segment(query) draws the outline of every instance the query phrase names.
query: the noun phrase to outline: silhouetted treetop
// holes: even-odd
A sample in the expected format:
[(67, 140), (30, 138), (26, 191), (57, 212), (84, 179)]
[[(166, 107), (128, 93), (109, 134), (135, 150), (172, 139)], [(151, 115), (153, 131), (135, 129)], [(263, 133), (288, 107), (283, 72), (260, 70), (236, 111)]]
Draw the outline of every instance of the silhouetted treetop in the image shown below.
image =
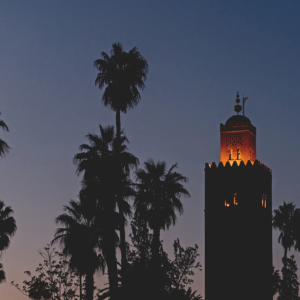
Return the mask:
[(6, 206), (3, 201), (0, 200), (0, 252), (5, 250), (9, 247), (10, 243), (10, 239), (15, 233), (17, 229), (16, 221), (12, 215), (13, 211), (10, 206)]
[(144, 57), (140, 53), (137, 49), (137, 47), (132, 48), (129, 52), (125, 52), (121, 43), (116, 43), (112, 45), (111, 56), (110, 56), (104, 52), (101, 53), (102, 58), (95, 60), (94, 65), (99, 71), (94, 84), (101, 89), (106, 87), (102, 97), (105, 106), (109, 106), (114, 110), (121, 109), (119, 110), (125, 113), (129, 109), (137, 105), (141, 98), (139, 90), (145, 87), (144, 81), (146, 80), (146, 75), (148, 71), (148, 64)]
[[(6, 142), (0, 138), (0, 157), (3, 157), (4, 156), (9, 152), (10, 148)], [(5, 131), (9, 131), (9, 129), (5, 122), (2, 120), (0, 120), (0, 127)], [(0, 114), (1, 116), (1, 111)]]

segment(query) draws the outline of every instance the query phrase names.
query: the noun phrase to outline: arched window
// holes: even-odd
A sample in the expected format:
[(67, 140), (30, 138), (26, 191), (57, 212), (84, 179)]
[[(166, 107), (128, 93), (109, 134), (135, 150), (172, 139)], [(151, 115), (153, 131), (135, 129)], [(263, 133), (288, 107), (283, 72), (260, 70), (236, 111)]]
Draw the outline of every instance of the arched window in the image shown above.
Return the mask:
[(266, 204), (267, 200), (267, 194), (263, 193), (262, 198), (262, 207), (266, 208), (267, 202)]
[(231, 206), (230, 205), (227, 201), (225, 197), (225, 206), (227, 207)]
[(237, 195), (239, 194), (235, 193), (234, 195), (234, 199), (233, 203), (234, 205), (238, 205), (237, 199)]
[(232, 160), (232, 149), (229, 149), (229, 160)]
[(240, 160), (241, 159), (241, 155), (239, 147), (237, 150), (237, 160)]

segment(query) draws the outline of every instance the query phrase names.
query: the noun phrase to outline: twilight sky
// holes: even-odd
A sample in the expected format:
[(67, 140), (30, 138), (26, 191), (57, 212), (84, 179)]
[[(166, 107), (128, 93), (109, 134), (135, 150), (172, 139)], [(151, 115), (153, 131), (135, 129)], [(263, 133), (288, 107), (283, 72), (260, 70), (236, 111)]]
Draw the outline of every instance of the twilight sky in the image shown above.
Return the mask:
[[(80, 186), (80, 179), (76, 175), (72, 159), (88, 132), (98, 133), (98, 126), (115, 124), (114, 113), (101, 104), (101, 91), (94, 86), (96, 71), (92, 64), (102, 51), (109, 53), (113, 42), (121, 42), (127, 51), (136, 45), (149, 64), (149, 74), (140, 104), (126, 115), (122, 115), (122, 124), (130, 141), (129, 149), (143, 162), (147, 158), (164, 160), (170, 165), (178, 162), (180, 172), (190, 179), (187, 187), (193, 197), (183, 200), (185, 211), (175, 227), (162, 235), (166, 251), (171, 251), (173, 242), (178, 236), (185, 247), (197, 243), (200, 247), (201, 261), (204, 266), (204, 163), (219, 162), (219, 126), (232, 115), (236, 91), (249, 97), (246, 103), (246, 115), (257, 128), (257, 158), (273, 170), (273, 208), (284, 201), (293, 201), (300, 208), (299, 156), (300, 144), (299, 117), (300, 111), (299, 90), (300, 68), (300, 2), (296, 0), (287, 1), (271, 0), (238, 0), (234, 1), (194, 0), (177, 1), (105, 0), (98, 1), (56, 0), (48, 1), (17, 0), (0, 2), (0, 112), (10, 129), (9, 133), (0, 132), (1, 137), (12, 147), (10, 154), (0, 162), (0, 198), (14, 209), (18, 228), (11, 245), (2, 258), (8, 281), (0, 286), (0, 299), (27, 299), (9, 283), (13, 280), (21, 284), (25, 277), (24, 270), (33, 271), (40, 261), (37, 251), (52, 240), (55, 228), (54, 219), (71, 198), (76, 199)], [(277, 234), (274, 232), (274, 264), (280, 269), (283, 251), (277, 243)], [(193, 287), (204, 295), (204, 272), (197, 272)], [(295, 255), (300, 266), (300, 254)]]

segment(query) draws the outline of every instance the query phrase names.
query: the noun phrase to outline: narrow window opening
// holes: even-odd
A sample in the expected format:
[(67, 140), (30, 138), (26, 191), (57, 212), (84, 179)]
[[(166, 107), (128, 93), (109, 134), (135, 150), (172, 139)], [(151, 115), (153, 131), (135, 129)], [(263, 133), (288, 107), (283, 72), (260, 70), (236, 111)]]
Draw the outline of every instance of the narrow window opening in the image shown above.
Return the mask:
[(227, 207), (231, 206), (230, 205), (227, 201), (225, 197), (225, 206)]
[(235, 193), (234, 196), (234, 202), (233, 200), (234, 204), (234, 205), (238, 205), (237, 196), (239, 194)]
[(241, 155), (239, 147), (237, 150), (237, 160), (240, 160), (241, 159)]
[(267, 194), (263, 193), (262, 198), (262, 207), (266, 208), (267, 204)]
[(232, 150), (230, 148), (229, 153), (229, 160), (232, 160)]

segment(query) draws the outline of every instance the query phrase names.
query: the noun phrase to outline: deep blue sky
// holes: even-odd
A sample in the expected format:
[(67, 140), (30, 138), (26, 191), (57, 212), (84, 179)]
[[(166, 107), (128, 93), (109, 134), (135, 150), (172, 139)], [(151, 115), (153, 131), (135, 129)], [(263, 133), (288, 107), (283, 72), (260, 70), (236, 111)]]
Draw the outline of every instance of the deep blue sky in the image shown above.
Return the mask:
[[(114, 113), (101, 104), (101, 91), (94, 86), (96, 71), (92, 64), (100, 55), (101, 51), (110, 52), (112, 43), (121, 41), (127, 51), (136, 45), (149, 64), (149, 72), (141, 103), (126, 115), (122, 115), (122, 124), (130, 141), (130, 150), (143, 161), (148, 158), (164, 160), (169, 164), (179, 162), (179, 171), (190, 179), (187, 187), (193, 197), (184, 200), (185, 213), (174, 228), (162, 235), (166, 250), (171, 251), (173, 240), (178, 237), (185, 246), (197, 243), (200, 247), (201, 261), (204, 265), (204, 162), (219, 162), (219, 125), (232, 115), (236, 91), (249, 97), (246, 106), (246, 114), (257, 128), (257, 157), (273, 170), (273, 204), (276, 208), (283, 200), (292, 201), (300, 207), (299, 160), (300, 138), (299, 125), (300, 31), (300, 1), (257, 0), (219, 1), (206, 0), (182, 1), (130, 1), (65, 1), (1, 1), (0, 11), (0, 108), (3, 118), (10, 127), (10, 133), (0, 133), (12, 148), (11, 152), (0, 164), (0, 198), (13, 207), (19, 229), (2, 260), (7, 274), (7, 282), (0, 286), (0, 299), (26, 299), (9, 284), (13, 280), (21, 283), (25, 277), (24, 270), (34, 270), (40, 260), (37, 251), (51, 241), (55, 229), (54, 218), (62, 212), (62, 206), (71, 198), (77, 198), (81, 180), (76, 176), (72, 158), (88, 132), (98, 132), (98, 125), (114, 125)], [(274, 233), (274, 263), (281, 269), (280, 260), (283, 252)], [(204, 294), (204, 271), (196, 274), (194, 288)], [(297, 253), (296, 259), (300, 265), (300, 257)]]

